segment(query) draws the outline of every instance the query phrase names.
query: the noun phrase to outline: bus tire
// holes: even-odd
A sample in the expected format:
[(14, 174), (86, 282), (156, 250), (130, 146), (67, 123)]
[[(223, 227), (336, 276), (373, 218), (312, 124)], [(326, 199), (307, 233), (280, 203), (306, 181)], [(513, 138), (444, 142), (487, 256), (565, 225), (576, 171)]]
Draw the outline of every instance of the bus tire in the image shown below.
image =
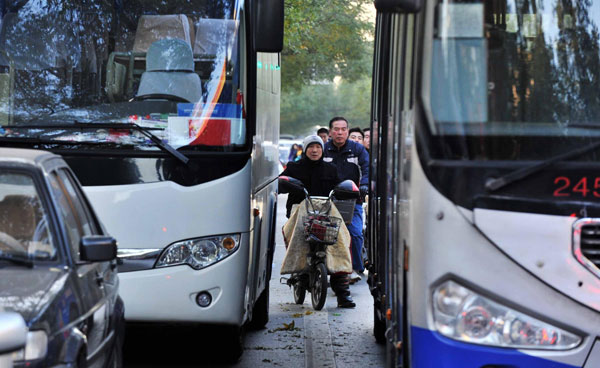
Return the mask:
[(373, 332), (375, 339), (378, 344), (385, 344), (386, 340), (385, 336), (386, 324), (385, 320), (380, 317), (380, 313), (378, 313), (378, 308), (375, 304), (374, 307), (374, 323)]
[(268, 281), (263, 291), (257, 300), (255, 304), (253, 309), (252, 318), (248, 325), (249, 329), (253, 330), (257, 330), (261, 329), (265, 327), (269, 320), (269, 283)]
[(244, 334), (243, 327), (237, 326), (223, 326), (219, 328), (220, 344), (216, 347), (222, 357), (223, 363), (228, 364), (236, 364), (240, 359), (244, 350)]

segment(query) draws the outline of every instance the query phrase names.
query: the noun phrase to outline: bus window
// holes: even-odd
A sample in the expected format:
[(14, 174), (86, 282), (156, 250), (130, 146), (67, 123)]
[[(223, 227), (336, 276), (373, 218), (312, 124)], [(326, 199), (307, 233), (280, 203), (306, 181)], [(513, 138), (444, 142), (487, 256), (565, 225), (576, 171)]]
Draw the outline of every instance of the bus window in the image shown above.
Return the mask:
[[(72, 123), (133, 123), (147, 129), (165, 143), (189, 151), (242, 151), (248, 149), (243, 101), (244, 97), (240, 61), (240, 6), (226, 1), (182, 0), (166, 2), (128, 1), (118, 5), (99, 0), (88, 0), (42, 7), (33, 1), (9, 2), (0, 30), (0, 126), (11, 126), (2, 133), (8, 137), (39, 138), (58, 142), (73, 141), (86, 144), (95, 150), (121, 148), (145, 151), (159, 150), (154, 143), (138, 130), (86, 127), (70, 129)], [(36, 126), (52, 125), (61, 127), (40, 132)]]
[[(431, 130), (440, 136), (458, 135), (473, 136), (485, 136), (500, 135), (522, 137), (541, 135), (549, 137), (579, 137), (598, 136), (595, 132), (575, 127), (582, 125), (597, 125), (600, 115), (600, 99), (595, 97), (600, 87), (600, 45), (597, 35), (598, 21), (593, 15), (598, 13), (600, 5), (592, 2), (576, 5), (546, 0), (527, 1), (515, 0), (490, 0), (486, 1), (461, 1), (441, 2), (436, 6), (431, 69), (431, 110), (435, 121)], [(564, 152), (564, 147), (556, 152), (557, 145), (544, 145), (535, 150), (515, 147), (509, 152), (502, 153), (504, 159), (533, 159)], [(480, 152), (477, 157), (489, 155), (489, 152)], [(459, 156), (464, 156), (464, 152), (455, 152)], [(582, 142), (573, 142), (574, 147)]]

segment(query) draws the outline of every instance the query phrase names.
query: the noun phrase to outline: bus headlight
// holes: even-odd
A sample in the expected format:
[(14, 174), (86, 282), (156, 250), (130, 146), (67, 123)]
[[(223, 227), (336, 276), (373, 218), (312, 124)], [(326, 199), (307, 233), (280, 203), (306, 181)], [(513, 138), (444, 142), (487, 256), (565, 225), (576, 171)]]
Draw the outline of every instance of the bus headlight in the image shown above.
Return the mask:
[(580, 337), (493, 301), (474, 292), (452, 281), (446, 281), (435, 289), (433, 293), (433, 316), (435, 327), (442, 335), (454, 339), (477, 344), (502, 347), (556, 350), (564, 350), (576, 347), (582, 341)]
[(163, 251), (158, 260), (155, 267), (163, 267), (186, 264), (197, 270), (204, 268), (218, 262), (232, 254), (239, 248), (240, 238), (240, 234), (230, 234), (226, 235), (214, 236), (187, 240), (172, 244)]

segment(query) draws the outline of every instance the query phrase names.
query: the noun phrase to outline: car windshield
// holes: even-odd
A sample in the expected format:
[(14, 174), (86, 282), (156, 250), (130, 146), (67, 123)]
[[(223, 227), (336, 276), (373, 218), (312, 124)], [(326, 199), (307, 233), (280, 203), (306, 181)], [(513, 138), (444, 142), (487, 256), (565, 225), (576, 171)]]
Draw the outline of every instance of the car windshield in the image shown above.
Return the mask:
[(125, 0), (121, 1), (89, 0), (64, 1), (56, 0), (11, 0), (2, 2), (0, 34), (0, 139), (32, 138), (80, 144), (91, 143), (96, 147), (111, 146), (125, 146), (136, 149), (158, 149), (140, 130), (77, 127), (77, 123), (112, 123), (135, 124), (151, 129), (153, 134), (172, 146), (196, 150), (232, 150), (244, 146), (246, 139), (239, 57), (241, 1), (217, 0)]
[(57, 249), (50, 233), (47, 214), (40, 200), (37, 189), (31, 176), (26, 174), (8, 172), (0, 169), (0, 256), (3, 260), (13, 258), (17, 259), (48, 260), (57, 259)]
[[(443, 146), (447, 156), (490, 159), (540, 159), (556, 155), (600, 139), (600, 40), (598, 24), (600, 20), (600, 4), (592, 1), (550, 0), (450, 0), (436, 4), (434, 16), (434, 33), (429, 91), (430, 105), (433, 121), (430, 127), (438, 146)], [(598, 160), (596, 155), (581, 156), (582, 160)]]

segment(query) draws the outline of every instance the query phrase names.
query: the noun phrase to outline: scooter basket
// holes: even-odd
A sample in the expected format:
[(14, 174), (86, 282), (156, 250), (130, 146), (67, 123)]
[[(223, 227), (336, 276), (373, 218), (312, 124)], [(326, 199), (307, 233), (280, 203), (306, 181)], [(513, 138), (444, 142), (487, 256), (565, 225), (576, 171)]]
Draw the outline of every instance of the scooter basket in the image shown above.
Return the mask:
[(342, 219), (335, 217), (324, 215), (311, 215), (303, 217), (305, 241), (314, 241), (315, 239), (323, 243), (332, 244), (336, 243), (339, 231), (342, 221)]
[(333, 202), (340, 213), (342, 217), (345, 224), (349, 225), (352, 221), (353, 216), (355, 207), (356, 199), (342, 200), (333, 199)]

